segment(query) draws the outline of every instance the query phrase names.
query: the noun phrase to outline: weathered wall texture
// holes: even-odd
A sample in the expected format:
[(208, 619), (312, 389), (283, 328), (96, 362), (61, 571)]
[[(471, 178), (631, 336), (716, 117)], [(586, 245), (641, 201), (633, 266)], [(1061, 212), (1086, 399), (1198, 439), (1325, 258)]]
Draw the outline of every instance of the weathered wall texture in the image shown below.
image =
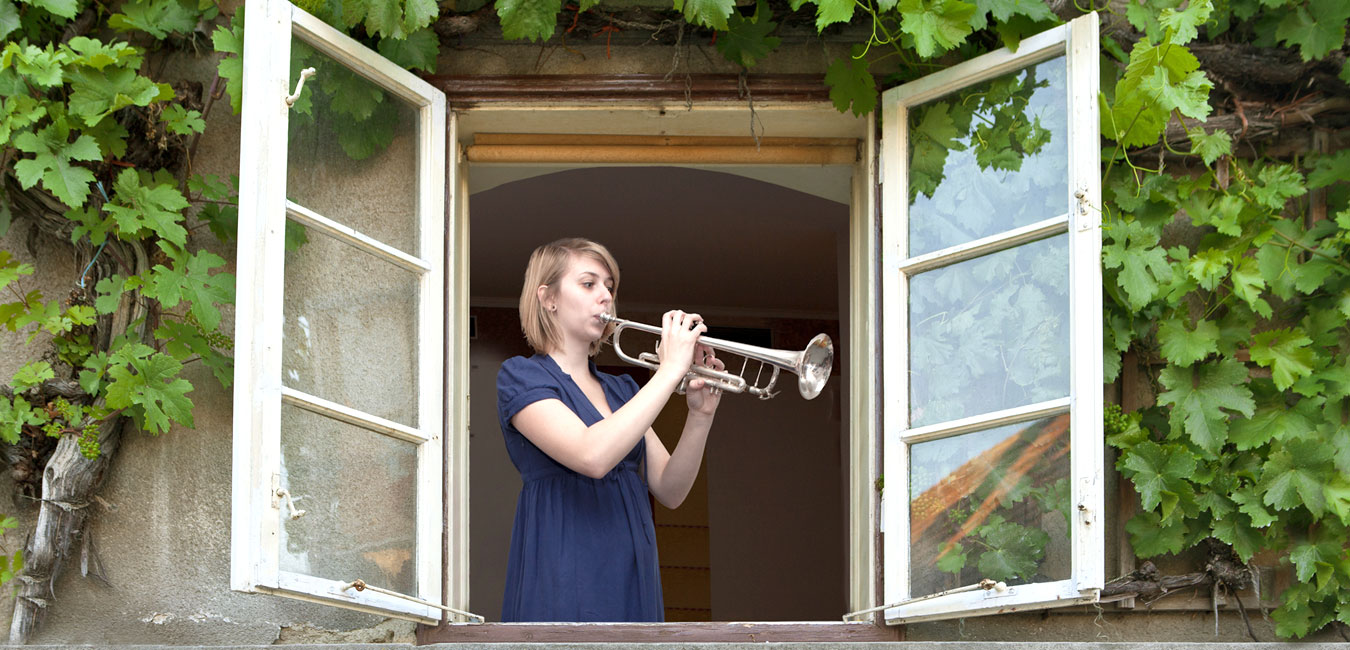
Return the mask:
[[(158, 438), (132, 431), (124, 439), (87, 534), (90, 552), (99, 557), (107, 585), (80, 576), (77, 554), (56, 584), (57, 599), (32, 642), (39, 644), (265, 644), (275, 642), (410, 642), (411, 624), (274, 597), (235, 593), (229, 589), (231, 396), (199, 364), (186, 371), (194, 384), (195, 430), (178, 427)], [(507, 46), (470, 36), (445, 52), (439, 74), (505, 74), (737, 72), (706, 42), (683, 41), (682, 49), (642, 42), (645, 37), (620, 38), (609, 52), (603, 40)], [(1246, 630), (1236, 613), (1221, 612), (1217, 638), (1212, 618), (1203, 612), (1124, 612), (1083, 608), (1052, 614), (1013, 615), (909, 626), (911, 640), (1096, 640), (1242, 641)], [(50, 296), (62, 295), (77, 272), (62, 244), (36, 239), (34, 251), (27, 250), (28, 227), (21, 219), (0, 244), (25, 262), (41, 259), (38, 275), (24, 281), (26, 288), (40, 288)], [(194, 165), (197, 170), (224, 175), (237, 172), (239, 120), (222, 100), (211, 110)], [(837, 47), (809, 39), (791, 39), (756, 70), (763, 72), (823, 72)], [(20, 336), (0, 331), (0, 376), (7, 379), (25, 360), (39, 353), (42, 337), (26, 348)], [(12, 496), (7, 476), (0, 480), (0, 509), (31, 525), (33, 502)], [(496, 527), (509, 521), (513, 494), (507, 489), (490, 497)], [(186, 61), (181, 74), (210, 82), (214, 72), (211, 59)], [(1271, 625), (1256, 614), (1253, 623), (1263, 641), (1273, 639)], [(501, 446), (486, 426), (472, 444)], [(0, 623), (7, 623), (12, 602), (0, 595)], [(233, 247), (215, 247), (230, 263), (225, 270), (233, 272)], [(24, 543), (12, 532), (5, 543), (10, 550)], [(386, 178), (406, 179), (406, 173), (390, 167)], [(491, 465), (494, 472), (511, 471), (499, 458)], [(800, 575), (786, 578), (806, 582), (818, 579)], [(766, 506), (765, 512), (787, 513), (778, 506)], [(474, 509), (488, 503), (475, 494)], [(227, 309), (226, 330), (232, 328), (232, 314)], [(372, 338), (378, 333), (368, 330), (357, 334)]]

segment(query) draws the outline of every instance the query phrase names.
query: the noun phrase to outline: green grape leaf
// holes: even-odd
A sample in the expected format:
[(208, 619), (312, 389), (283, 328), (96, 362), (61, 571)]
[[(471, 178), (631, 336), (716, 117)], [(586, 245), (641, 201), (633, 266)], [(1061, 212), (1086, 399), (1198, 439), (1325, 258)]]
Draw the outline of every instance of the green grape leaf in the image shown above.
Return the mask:
[(385, 38), (380, 40), (378, 47), (379, 53), (407, 70), (419, 69), (433, 74), (436, 69), (436, 60), (439, 53), (439, 42), (435, 33), (429, 28), (422, 28), (401, 39)]
[(1261, 405), (1252, 417), (1239, 419), (1233, 421), (1229, 439), (1241, 451), (1247, 451), (1258, 448), (1274, 440), (1291, 440), (1307, 437), (1316, 430), (1317, 422), (1320, 418), (1316, 411), (1316, 402), (1312, 400), (1300, 400), (1298, 404), (1291, 408), (1285, 402), (1283, 393), (1277, 393), (1261, 401)]
[(1258, 314), (1265, 318), (1270, 318), (1273, 314), (1272, 306), (1260, 296), (1266, 284), (1255, 260), (1249, 257), (1243, 257), (1234, 267), (1230, 275), (1234, 294), (1240, 298)]
[(1249, 487), (1232, 492), (1231, 497), (1238, 506), (1239, 512), (1248, 516), (1253, 528), (1266, 528), (1277, 521), (1278, 517), (1269, 512), (1262, 501), (1262, 497)]
[(1052, 21), (1058, 19), (1043, 0), (975, 0), (976, 10), (971, 20), (971, 27), (976, 30), (984, 29), (988, 23), (986, 15), (991, 15), (998, 23), (1004, 23), (1018, 15), (1024, 16), (1035, 22)]
[(15, 30), (21, 26), (21, 20), (18, 9), (11, 0), (0, 0), (0, 39), (5, 39)]
[(1188, 329), (1182, 319), (1173, 318), (1163, 322), (1158, 328), (1158, 337), (1163, 355), (1170, 363), (1180, 366), (1188, 366), (1218, 352), (1219, 326), (1212, 321), (1200, 320), (1193, 329)]
[(1229, 359), (1217, 362), (1197, 364), (1191, 368), (1168, 366), (1161, 371), (1159, 379), (1167, 391), (1158, 396), (1158, 405), (1171, 405), (1170, 421), (1173, 431), (1184, 431), (1197, 446), (1210, 454), (1216, 454), (1227, 440), (1229, 411), (1235, 411), (1250, 418), (1256, 408), (1250, 389), (1243, 383), (1247, 377), (1247, 368), (1242, 363)]
[(49, 44), (45, 49), (32, 45), (26, 45), (10, 42), (6, 46), (0, 59), (0, 69), (12, 66), (27, 82), (42, 88), (50, 88), (63, 84), (63, 65), (69, 61), (71, 54), (66, 50), (57, 50)]
[(1186, 132), (1192, 144), (1191, 153), (1200, 155), (1203, 161), (1208, 165), (1212, 164), (1221, 157), (1232, 155), (1232, 139), (1230, 134), (1222, 130), (1217, 130), (1207, 135), (1201, 127), (1195, 127)]
[(233, 113), (237, 115), (241, 111), (242, 91), (242, 77), (243, 21), (241, 8), (232, 19), (229, 27), (218, 25), (212, 35), (212, 41), (215, 51), (227, 54), (217, 64), (218, 75), (226, 82), (226, 91), (229, 96)]
[(734, 10), (734, 0), (674, 0), (674, 9), (681, 11), (688, 22), (721, 31), (726, 31), (728, 27), (727, 19)]
[(1159, 21), (1161, 26), (1172, 33), (1170, 42), (1176, 45), (1183, 45), (1198, 37), (1197, 28), (1208, 20), (1213, 8), (1209, 0), (1196, 2), (1190, 2), (1186, 9), (1179, 11), (1169, 8), (1162, 10), (1159, 15)]
[(1272, 451), (1263, 467), (1258, 490), (1264, 492), (1263, 502), (1278, 511), (1286, 511), (1302, 505), (1317, 518), (1325, 512), (1326, 504), (1322, 478), (1328, 476), (1331, 464), (1330, 451), (1320, 441), (1292, 441), (1280, 448)]
[(1343, 149), (1332, 154), (1317, 157), (1307, 177), (1307, 188), (1314, 189), (1329, 186), (1337, 182), (1350, 180), (1350, 149)]
[(1343, 562), (1346, 554), (1342, 541), (1325, 540), (1317, 543), (1305, 542), (1293, 546), (1289, 553), (1289, 560), (1295, 566), (1297, 580), (1306, 583), (1316, 576), (1318, 591), (1324, 589), (1336, 571), (1335, 564)]
[[(1126, 72), (1116, 84), (1113, 104), (1107, 105), (1105, 95), (1099, 96), (1104, 105), (1101, 114), (1101, 133), (1127, 147), (1149, 146), (1157, 143), (1170, 116), (1171, 107), (1158, 102), (1158, 97), (1165, 96), (1185, 104), (1189, 111), (1208, 113), (1208, 105), (1201, 107), (1201, 93), (1208, 94), (1207, 81), (1193, 75), (1199, 68), (1199, 61), (1186, 47), (1172, 44), (1155, 45), (1141, 39), (1133, 46)], [(1151, 92), (1144, 90), (1145, 81), (1150, 78)]]
[(1131, 546), (1138, 557), (1147, 558), (1181, 551), (1184, 547), (1187, 530), (1184, 518), (1176, 518), (1164, 524), (1157, 513), (1149, 511), (1139, 513), (1127, 522), (1125, 527), (1130, 536)]
[(1117, 283), (1125, 291), (1129, 307), (1136, 311), (1140, 310), (1158, 295), (1160, 286), (1172, 280), (1172, 272), (1164, 251), (1156, 245), (1159, 241), (1157, 232), (1147, 228), (1136, 221), (1110, 223), (1104, 234), (1103, 264), (1106, 269), (1121, 269), (1117, 277)]
[(9, 400), (0, 394), (0, 438), (11, 444), (18, 443), (24, 426), (38, 426), (48, 421), (41, 409), (34, 409), (24, 398), (16, 396)]
[(1169, 445), (1165, 447), (1151, 441), (1144, 441), (1123, 452), (1118, 465), (1123, 474), (1133, 482), (1141, 497), (1141, 507), (1149, 512), (1159, 507), (1162, 521), (1169, 520), (1176, 507), (1182, 499), (1191, 500), (1194, 491), (1188, 479), (1197, 467), (1197, 458), (1181, 445)]
[(748, 18), (735, 11), (729, 19), (727, 32), (719, 35), (716, 46), (726, 59), (745, 68), (750, 68), (780, 45), (781, 39), (770, 34), (777, 28), (777, 23), (770, 21), (772, 14), (765, 0), (758, 0), (754, 15)]
[(1332, 51), (1342, 47), (1346, 38), (1346, 23), (1350, 16), (1350, 5), (1340, 0), (1309, 0), (1307, 6), (1299, 6), (1293, 11), (1287, 12), (1276, 28), (1275, 38), (1290, 46), (1297, 46), (1304, 62), (1323, 58)]
[(20, 133), (13, 141), (14, 146), (21, 151), (34, 154), (34, 158), (20, 160), (14, 164), (14, 171), (23, 188), (28, 189), (40, 180), (43, 188), (51, 193), (69, 207), (74, 208), (82, 206), (90, 191), (89, 184), (95, 180), (91, 170), (74, 165), (74, 161), (91, 161), (100, 159), (98, 147), (94, 139), (86, 135), (81, 135), (72, 142), (68, 142), (69, 131), (62, 122), (55, 122), (40, 131)]
[(156, 435), (168, 430), (172, 421), (193, 428), (192, 401), (185, 395), (194, 389), (189, 381), (179, 376), (183, 365), (169, 355), (157, 352), (142, 344), (129, 344), (118, 350), (107, 372), (109, 379), (106, 402), (109, 407), (119, 409), (139, 407), (144, 429)]
[(1273, 210), (1281, 210), (1288, 199), (1305, 194), (1307, 190), (1302, 175), (1289, 164), (1273, 164), (1263, 167), (1257, 174), (1258, 184), (1251, 189), (1252, 194), (1258, 203)]
[(877, 99), (875, 80), (868, 70), (866, 61), (850, 57), (839, 57), (831, 63), (824, 80), (829, 89), (830, 98), (837, 110), (841, 112), (851, 110), (856, 117), (869, 113), (875, 108)]
[(818, 32), (833, 23), (847, 23), (852, 19), (856, 4), (853, 0), (815, 0), (817, 5), (816, 26)]
[(180, 0), (131, 0), (121, 5), (121, 13), (112, 14), (107, 21), (109, 26), (120, 31), (140, 30), (160, 40), (167, 38), (170, 33), (188, 34), (194, 31), (200, 16), (196, 8), (197, 2), (184, 2)]
[(137, 236), (152, 232), (162, 238), (180, 246), (186, 245), (187, 232), (180, 223), (184, 219), (182, 212), (190, 204), (177, 189), (175, 179), (163, 170), (153, 177), (149, 174), (140, 174), (134, 169), (124, 169), (117, 177), (112, 201), (103, 206), (116, 223), (121, 234), (129, 236)]
[(189, 135), (193, 133), (202, 133), (205, 129), (205, 123), (201, 113), (196, 110), (189, 110), (178, 104), (169, 104), (161, 113), (161, 117), (168, 131), (181, 135)]
[(0, 250), (0, 289), (3, 289), (11, 283), (18, 280), (22, 276), (32, 275), (35, 269), (31, 264), (23, 263), (12, 259), (11, 255), (8, 251)]
[[(412, 32), (429, 25), (432, 17), (436, 16), (436, 6), (434, 0), (387, 0), (367, 3), (364, 23), (368, 33), (384, 38), (404, 38)], [(529, 10), (536, 13), (534, 18), (540, 18), (549, 5), (553, 7), (548, 16), (549, 29), (547, 34), (543, 35), (543, 41), (551, 36), (558, 11), (561, 9), (561, 3), (553, 0), (542, 2), (529, 0), (534, 6)], [(498, 3), (498, 15), (502, 18), (503, 34), (508, 30), (507, 17), (503, 14)], [(512, 12), (513, 19), (520, 16)], [(520, 38), (510, 36), (506, 38)]]
[(936, 567), (941, 571), (958, 574), (964, 569), (968, 562), (968, 553), (961, 545), (957, 544), (952, 546), (945, 551), (937, 558)]
[(182, 299), (191, 302), (191, 312), (206, 330), (214, 330), (220, 325), (221, 316), (216, 303), (233, 303), (235, 280), (233, 274), (223, 273), (210, 274), (210, 270), (223, 266), (226, 262), (219, 256), (204, 249), (191, 254), (171, 254), (174, 264), (173, 269), (158, 264), (152, 269), (147, 284), (145, 294), (160, 301), (167, 308), (175, 308)]
[(97, 295), (95, 299), (95, 307), (99, 314), (112, 314), (120, 304), (126, 278), (119, 275), (101, 278), (94, 288)]
[(1220, 517), (1216, 514), (1212, 532), (1214, 537), (1232, 546), (1234, 550), (1245, 564), (1261, 549), (1264, 540), (1260, 532), (1252, 527), (1249, 518), (1240, 514)]
[(1339, 517), (1342, 524), (1350, 525), (1350, 481), (1343, 472), (1332, 477), (1331, 482), (1324, 486), (1324, 494), (1327, 500), (1328, 509)]
[(975, 5), (958, 0), (900, 0), (898, 8), (901, 15), (900, 31), (913, 37), (915, 51), (923, 58), (928, 58), (956, 47), (972, 32), (971, 21), (976, 9)]
[(1271, 369), (1273, 379), (1277, 388), (1283, 391), (1292, 385), (1301, 377), (1307, 376), (1313, 372), (1314, 352), (1309, 346), (1312, 342), (1299, 328), (1283, 328), (1260, 333), (1255, 336), (1250, 349), (1252, 362)]
[(32, 387), (37, 386), (47, 380), (55, 378), (55, 374), (49, 362), (42, 361), (28, 363), (21, 367), (12, 378), (10, 384), (15, 393), (25, 391)]
[(1202, 70), (1194, 70), (1179, 80), (1174, 82), (1166, 68), (1160, 67), (1141, 80), (1139, 89), (1145, 92), (1164, 110), (1169, 111), (1176, 110), (1188, 117), (1203, 121), (1211, 111), (1208, 101), (1209, 93), (1213, 85)]
[(83, 129), (83, 133), (93, 138), (97, 143), (103, 155), (117, 158), (125, 155), (129, 133), (117, 120), (115, 115), (109, 115), (95, 125)]
[(1228, 273), (1229, 257), (1225, 251), (1211, 248), (1197, 252), (1186, 264), (1187, 273), (1197, 281), (1202, 288), (1212, 291), (1224, 280)]
[(69, 19), (74, 18), (79, 10), (79, 4), (78, 0), (22, 0), (27, 4), (44, 9), (54, 15)]
[(131, 69), (138, 69), (142, 62), (142, 55), (138, 49), (126, 42), (116, 42), (109, 44), (84, 36), (76, 36), (66, 43), (66, 47), (77, 56), (71, 60), (72, 64), (90, 67), (100, 71), (111, 64)]
[(72, 92), (68, 103), (71, 114), (81, 117), (86, 125), (93, 126), (115, 111), (130, 105), (146, 106), (154, 101), (172, 98), (172, 90), (163, 84), (158, 84), (128, 68), (114, 68), (110, 70), (97, 71), (78, 69), (70, 74)]
[(976, 564), (984, 577), (998, 581), (1007, 581), (1018, 577), (1029, 579), (1034, 576), (1044, 555), (1044, 550), (1050, 536), (1043, 530), (1028, 527), (1009, 521), (996, 521), (977, 528), (978, 533), (988, 548), (980, 554)]

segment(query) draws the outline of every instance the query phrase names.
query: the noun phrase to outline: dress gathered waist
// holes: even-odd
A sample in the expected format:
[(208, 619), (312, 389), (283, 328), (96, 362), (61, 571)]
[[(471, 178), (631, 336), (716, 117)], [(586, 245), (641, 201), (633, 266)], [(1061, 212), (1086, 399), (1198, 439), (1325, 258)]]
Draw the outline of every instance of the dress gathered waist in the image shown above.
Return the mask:
[(630, 472), (637, 473), (640, 464), (637, 460), (625, 459), (599, 479), (592, 479), (560, 465), (536, 468), (528, 471), (521, 471), (521, 478), (524, 483), (529, 483), (541, 480), (570, 476), (593, 481), (617, 481), (624, 472)]

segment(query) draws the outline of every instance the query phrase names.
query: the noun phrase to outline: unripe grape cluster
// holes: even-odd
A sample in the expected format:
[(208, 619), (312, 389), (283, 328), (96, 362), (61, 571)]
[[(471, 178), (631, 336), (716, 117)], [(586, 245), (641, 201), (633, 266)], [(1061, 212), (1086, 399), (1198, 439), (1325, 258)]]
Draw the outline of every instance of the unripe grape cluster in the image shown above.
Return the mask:
[(1106, 435), (1110, 435), (1123, 433), (1131, 429), (1133, 425), (1130, 419), (1124, 412), (1120, 405), (1107, 403), (1104, 409), (1104, 431)]

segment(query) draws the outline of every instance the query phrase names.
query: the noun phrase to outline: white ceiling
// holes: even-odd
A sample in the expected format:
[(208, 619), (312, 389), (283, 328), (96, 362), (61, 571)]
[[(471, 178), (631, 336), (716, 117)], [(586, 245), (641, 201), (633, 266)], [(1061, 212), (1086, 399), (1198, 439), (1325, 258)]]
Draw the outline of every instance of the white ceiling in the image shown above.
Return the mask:
[(470, 226), (470, 301), (481, 306), (516, 306), (527, 257), (536, 246), (562, 237), (581, 236), (606, 244), (621, 265), (620, 311), (660, 311), (676, 307), (712, 314), (837, 318), (841, 267), (847, 263), (849, 167), (734, 167), (735, 173), (678, 167), (594, 167), (578, 169), (475, 165), (471, 171)]

